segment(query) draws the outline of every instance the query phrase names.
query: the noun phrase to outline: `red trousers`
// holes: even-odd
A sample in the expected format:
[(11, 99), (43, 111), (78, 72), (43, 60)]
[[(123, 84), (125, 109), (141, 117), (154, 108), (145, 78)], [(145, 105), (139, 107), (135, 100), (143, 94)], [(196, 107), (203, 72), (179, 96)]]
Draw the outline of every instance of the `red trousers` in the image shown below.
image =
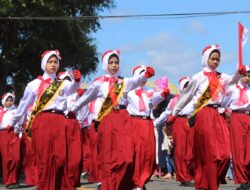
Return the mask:
[(33, 150), (32, 149), (32, 143), (30, 137), (29, 139), (25, 133), (24, 132), (21, 141), (21, 152), (22, 168), (24, 172), (25, 175), (26, 185), (36, 185), (38, 181), (38, 174), (37, 167)]
[(13, 184), (17, 183), (18, 175), (18, 171), (20, 164), (20, 140), (13, 131), (8, 132), (8, 131), (4, 129), (5, 130), (0, 130), (0, 153), (2, 162), (2, 167), (3, 183), (6, 185)]
[(193, 178), (193, 144), (194, 130), (193, 128), (189, 128), (188, 124), (187, 126), (188, 119), (184, 117), (177, 117), (172, 127), (173, 128), (172, 132), (174, 147), (174, 158), (175, 168), (176, 180), (182, 182), (187, 182), (192, 180)]
[(129, 190), (134, 187), (132, 179), (133, 173), (133, 155), (134, 157), (133, 149), (133, 145), (132, 136), (130, 132), (130, 120), (127, 112), (124, 108), (124, 110), (113, 110), (106, 116), (102, 120), (99, 126), (98, 131), (97, 142), (98, 150), (100, 165), (100, 174), (102, 186), (101, 187), (102, 190)]
[(143, 187), (150, 179), (154, 171), (155, 165), (155, 156), (156, 158), (155, 149), (155, 141), (154, 128), (152, 120), (139, 118), (135, 117), (130, 117), (131, 121), (131, 134), (133, 135), (134, 153), (135, 151), (134, 162), (134, 168), (133, 181), (136, 187), (143, 188)]
[(46, 112), (42, 112), (37, 115), (33, 122), (31, 131), (32, 133), (32, 146), (34, 153), (37, 165), (38, 171), (38, 179), (37, 190), (59, 190), (64, 189), (70, 190), (75, 188), (73, 187), (68, 188), (65, 184), (69, 181), (66, 180), (65, 169), (67, 162), (67, 135), (69, 122), (67, 120), (64, 115)]
[(98, 153), (97, 146), (97, 131), (95, 129), (95, 124), (93, 121), (89, 129), (89, 138), (90, 144), (89, 161), (89, 174), (88, 181), (91, 182), (100, 182), (100, 169)]
[(68, 188), (66, 189), (71, 189), (73, 190), (78, 187), (80, 186), (80, 177), (82, 169), (82, 140), (80, 127), (79, 122), (75, 119), (68, 119), (69, 124), (67, 126), (67, 162), (65, 166), (64, 179), (65, 184), (64, 185)]
[(87, 127), (83, 127), (85, 128), (81, 128), (82, 143), (82, 147), (83, 163), (82, 172), (89, 172), (89, 167), (90, 151), (90, 145), (89, 128)]
[(233, 166), (234, 178), (234, 182), (237, 184), (241, 184), (250, 183), (250, 116), (245, 114), (237, 113), (232, 113), (230, 117), (230, 137), (232, 156)]
[(225, 182), (225, 177), (228, 169), (230, 156), (229, 133), (227, 124), (223, 117), (220, 115), (216, 109), (209, 107), (205, 107), (200, 111), (198, 112), (194, 128), (194, 152), (195, 180), (195, 186), (198, 190), (200, 188), (204, 189), (217, 190), (219, 186), (220, 182)]

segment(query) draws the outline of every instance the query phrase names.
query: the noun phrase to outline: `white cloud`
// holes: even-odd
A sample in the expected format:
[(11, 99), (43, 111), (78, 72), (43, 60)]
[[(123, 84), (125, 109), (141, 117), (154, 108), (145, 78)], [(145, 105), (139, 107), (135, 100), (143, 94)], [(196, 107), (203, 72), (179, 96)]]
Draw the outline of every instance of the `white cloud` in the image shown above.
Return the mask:
[[(126, 76), (130, 76), (133, 68), (137, 65), (150, 65), (154, 67), (156, 71), (156, 76), (153, 78), (157, 78), (163, 76), (167, 76), (171, 82), (177, 84), (179, 79), (184, 76), (191, 76), (200, 71), (202, 67), (201, 64), (201, 49), (195, 49), (195, 46), (189, 45), (183, 41), (179, 41), (168, 33), (164, 32), (165, 33), (159, 33), (155, 36), (152, 36), (138, 42), (134, 42), (134, 44), (127, 44), (121, 47), (120, 49), (123, 55), (122, 64), (122, 74)], [(233, 52), (222, 52), (221, 63), (220, 68), (219, 66), (218, 71), (227, 72), (225, 73), (233, 74), (236, 68), (237, 62), (237, 53)]]
[(206, 32), (206, 29), (202, 23), (198, 21), (193, 21), (192, 23), (191, 21), (190, 28), (191, 30), (202, 34)]
[[(162, 76), (168, 76), (169, 80), (175, 83), (183, 76), (188, 76), (192, 75), (201, 69), (201, 63), (200, 59), (201, 59), (200, 55), (190, 47), (187, 47), (185, 44), (178, 41), (173, 37), (167, 33), (160, 33), (155, 36), (151, 37), (144, 40), (133, 45), (129, 44), (124, 46), (120, 48), (124, 54), (128, 54), (126, 59), (129, 59), (130, 54), (140, 54), (139, 58), (135, 61), (136, 65), (151, 65), (155, 68), (156, 72), (156, 78)], [(132, 65), (131, 67), (125, 67), (125, 73), (130, 73), (132, 69)]]
[(138, 42), (134, 44), (127, 44), (121, 47), (120, 49), (121, 49), (123, 53), (130, 53), (143, 52), (153, 50), (161, 50), (161, 49), (166, 47), (169, 44), (174, 43), (171, 37), (168, 33), (159, 33), (158, 35), (153, 37), (149, 37), (140, 42)]
[(168, 76), (169, 79), (175, 83), (182, 77), (185, 76), (190, 76), (200, 70), (201, 66), (199, 59), (199, 57), (194, 51), (185, 49), (172, 49), (170, 52), (168, 49), (164, 49), (160, 51), (149, 51), (148, 50), (147, 55), (145, 60), (140, 61), (141, 64), (149, 65), (153, 65), (156, 71), (156, 74), (162, 76)]

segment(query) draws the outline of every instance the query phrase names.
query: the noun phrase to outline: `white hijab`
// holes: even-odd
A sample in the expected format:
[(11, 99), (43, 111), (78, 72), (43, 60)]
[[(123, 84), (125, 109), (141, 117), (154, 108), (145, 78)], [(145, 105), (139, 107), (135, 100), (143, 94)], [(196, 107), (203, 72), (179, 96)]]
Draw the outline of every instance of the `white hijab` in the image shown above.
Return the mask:
[(120, 66), (118, 72), (115, 74), (111, 74), (108, 70), (108, 65), (110, 56), (114, 54), (118, 56), (120, 62), (120, 51), (118, 50), (109, 50), (107, 51), (104, 53), (103, 52), (102, 59), (102, 67), (105, 73), (110, 76), (113, 77), (118, 77), (120, 73)]
[(41, 63), (41, 67), (44, 72), (46, 72), (45, 67), (47, 63), (49, 58), (53, 55), (54, 55), (57, 57), (58, 61), (58, 64), (61, 59), (60, 52), (57, 50), (48, 50), (44, 52), (41, 56), (42, 58)]
[(1, 100), (3, 107), (4, 105), (4, 104), (9, 97), (12, 97), (14, 102), (15, 98), (15, 95), (9, 92), (8, 92), (6, 93), (2, 96), (2, 102)]
[(202, 64), (203, 68), (207, 71), (211, 71), (211, 69), (208, 65), (208, 60), (210, 55), (212, 51), (217, 50), (219, 53), (220, 51), (220, 46), (216, 44), (217, 45), (212, 45), (205, 47), (202, 53)]

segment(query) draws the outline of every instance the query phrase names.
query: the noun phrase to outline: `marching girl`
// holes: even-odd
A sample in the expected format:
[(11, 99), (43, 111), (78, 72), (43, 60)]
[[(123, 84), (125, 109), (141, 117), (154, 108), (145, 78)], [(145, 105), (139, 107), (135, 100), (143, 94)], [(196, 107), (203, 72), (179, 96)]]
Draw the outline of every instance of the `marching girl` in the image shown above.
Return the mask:
[(38, 177), (37, 166), (35, 158), (33, 149), (32, 148), (32, 143), (30, 137), (24, 131), (31, 114), (33, 105), (30, 105), (28, 109), (27, 114), (28, 115), (24, 116), (24, 120), (22, 125), (21, 127), (22, 131), (21, 144), (21, 166), (22, 170), (21, 172), (23, 171), (25, 175), (25, 181), (26, 185), (31, 186), (35, 186), (37, 185)]
[(173, 115), (169, 116), (168, 121), (171, 122), (175, 119), (183, 108), (192, 100), (194, 111), (189, 119), (189, 124), (190, 126), (194, 125), (194, 155), (195, 175), (194, 177), (196, 189), (206, 189), (217, 190), (220, 183), (225, 183), (225, 176), (228, 168), (230, 153), (228, 128), (226, 122), (218, 111), (218, 107), (220, 107), (225, 93), (225, 89), (227, 85), (235, 83), (239, 80), (239, 74), (237, 73), (232, 77), (229, 76), (223, 73), (215, 72), (220, 62), (221, 53), (219, 45), (212, 45), (205, 48), (202, 53), (203, 70), (193, 76), (192, 77), (187, 88), (173, 109)]
[(88, 119), (93, 120), (91, 121), (90, 122), (90, 126), (88, 131), (89, 143), (89, 158), (87, 163), (88, 171), (88, 181), (91, 182), (97, 182), (98, 186), (99, 189), (100, 187), (100, 180), (101, 182), (100, 175), (100, 167), (98, 154), (97, 143), (97, 132), (98, 126), (100, 122), (96, 119), (100, 109), (101, 104), (101, 100), (100, 98), (96, 98), (95, 100), (91, 102), (87, 105), (83, 106), (82, 110), (83, 109), (87, 107), (89, 108), (89, 114), (90, 114)]
[(233, 165), (234, 179), (235, 184), (242, 184), (237, 190), (250, 189), (250, 126), (250, 100), (249, 102), (250, 94), (250, 67), (246, 65), (246, 73), (241, 75), (241, 79), (237, 84), (229, 86), (227, 90), (227, 96), (224, 100), (223, 105), (229, 108), (232, 112), (230, 116), (230, 124), (229, 128), (230, 140), (232, 156)]
[[(91, 115), (89, 111), (89, 106), (87, 105), (77, 112), (77, 114), (76, 118), (80, 125), (81, 129), (82, 148), (82, 156), (83, 154), (82, 161), (82, 176), (87, 176), (89, 172), (89, 164), (90, 144), (89, 131), (89, 127), (91, 123)], [(75, 103), (77, 99), (79, 99), (84, 93), (85, 91), (86, 90), (80, 87), (76, 90), (78, 91), (68, 98), (68, 107), (69, 107), (74, 103)]]
[[(89, 109), (89, 105), (87, 105), (82, 108), (82, 109), (78, 111), (77, 115), (77, 119), (79, 122), (81, 127), (82, 145), (83, 161), (83, 165), (82, 169), (83, 175), (87, 175), (89, 172), (89, 166), (90, 152), (90, 144), (89, 131), (89, 127), (92, 121), (91, 113), (90, 113)], [(78, 88), (77, 91), (77, 98), (79, 98), (85, 93), (85, 89), (81, 88)]]
[(67, 177), (67, 173), (64, 172), (67, 161), (67, 145), (66, 147), (67, 139), (67, 131), (69, 123), (64, 114), (64, 112), (67, 108), (67, 103), (66, 99), (69, 94), (75, 92), (79, 85), (81, 75), (79, 71), (75, 70), (74, 73), (74, 80), (71, 82), (67, 80), (56, 80), (56, 73), (59, 68), (60, 55), (58, 50), (47, 50), (42, 55), (41, 67), (44, 72), (43, 76), (40, 76), (36, 79), (28, 83), (23, 96), (17, 109), (16, 114), (12, 116), (9, 125), (14, 126), (21, 117), (26, 114), (29, 106), (35, 101), (35, 106), (31, 114), (31, 119), (26, 128), (26, 132), (32, 139), (32, 145), (38, 169), (38, 178), (37, 190), (74, 189), (68, 181)]
[[(193, 180), (193, 173), (192, 169), (193, 161), (193, 134), (194, 130), (188, 126), (188, 118), (190, 114), (194, 111), (193, 107), (192, 102), (187, 104), (179, 113), (175, 121), (172, 126), (172, 132), (174, 148), (174, 159), (175, 167), (176, 181), (177, 181), (181, 182), (181, 186), (187, 186), (191, 187), (195, 185), (190, 181)], [(180, 91), (182, 94), (188, 85), (190, 78), (188, 77), (184, 77), (180, 79), (179, 83), (180, 87)], [(170, 108), (174, 109), (173, 108), (176, 102), (180, 97), (181, 96), (176, 96), (176, 97), (170, 104)]]
[[(155, 165), (155, 144), (154, 127), (150, 115), (152, 107), (162, 101), (168, 96), (170, 92), (168, 88), (165, 89), (161, 92), (156, 93), (152, 90), (146, 90), (143, 88), (146, 83), (142, 82), (139, 87), (134, 90), (130, 91), (127, 96), (127, 110), (129, 114), (131, 122), (131, 132), (133, 139), (134, 148), (135, 156), (134, 164), (135, 164), (134, 168), (133, 181), (138, 190), (146, 189), (144, 185), (148, 182), (154, 171)], [(133, 77), (138, 76), (146, 71), (146, 66), (136, 66), (133, 71)]]
[(2, 96), (2, 103), (3, 107), (0, 111), (0, 152), (2, 164), (2, 168), (3, 182), (6, 188), (9, 189), (18, 188), (19, 184), (18, 183), (18, 172), (20, 164), (20, 141), (18, 137), (16, 132), (17, 128), (15, 126), (15, 131), (13, 127), (8, 126), (10, 119), (15, 112), (16, 110), (14, 104), (14, 98), (15, 98), (14, 94), (8, 92)]
[[(28, 123), (29, 119), (30, 119), (34, 103), (32, 103), (29, 107), (25, 117), (22, 127), (21, 149), (21, 157), (22, 165), (21, 167), (25, 175), (25, 181), (26, 185), (31, 186), (35, 186), (37, 185), (38, 177), (37, 167), (33, 149), (32, 148), (32, 144), (31, 139), (25, 131), (25, 128)], [(60, 77), (60, 73), (59, 72), (58, 77)]]
[[(175, 121), (172, 125), (172, 133), (174, 149), (174, 162), (175, 168), (176, 180), (181, 182), (181, 186), (191, 186), (195, 185), (190, 181), (193, 179), (192, 172), (191, 167), (192, 169), (193, 149), (193, 129), (188, 127), (187, 123), (188, 119), (187, 118), (193, 110), (192, 102), (191, 102), (182, 109)], [(165, 111), (157, 118), (154, 122), (155, 127), (157, 127), (163, 123), (165, 123), (169, 115), (171, 114), (176, 103), (180, 97), (180, 94), (177, 95), (171, 99), (169, 104)], [(190, 78), (188, 77), (184, 77), (179, 80), (180, 91), (182, 94), (188, 85)], [(166, 178), (171, 178), (171, 173), (168, 173)]]
[[(65, 172), (64, 170), (65, 176), (64, 185), (69, 187), (66, 188), (76, 187), (75, 188), (80, 186), (80, 179), (82, 168), (82, 146), (81, 127), (77, 119), (76, 118), (72, 118), (67, 116), (68, 120), (67, 118), (68, 123), (66, 128), (67, 140), (66, 144), (67, 150), (67, 157), (66, 159), (67, 161), (65, 165)], [(70, 82), (74, 80), (74, 78), (71, 71), (63, 71), (65, 72), (60, 72), (57, 77), (60, 80), (66, 81), (64, 80), (70, 81)], [(74, 98), (75, 93), (71, 94), (73, 93), (67, 95), (67, 110), (63, 112), (66, 116), (68, 114), (69, 102), (70, 98), (72, 101)]]
[[(166, 177), (165, 171), (166, 165), (165, 153), (162, 149), (162, 144), (164, 141), (164, 136), (163, 129), (165, 126), (165, 121), (161, 123), (156, 127), (154, 124), (154, 131), (156, 142), (156, 167), (155, 171), (153, 175), (157, 177)], [(151, 117), (154, 123), (157, 122), (157, 121), (163, 112), (164, 112), (168, 105), (170, 100), (175, 96), (173, 94), (169, 94), (166, 99), (158, 104), (152, 108)], [(162, 77), (157, 79), (156, 78), (155, 84), (153, 88), (155, 92), (159, 92), (162, 91), (168, 87), (168, 78), (165, 76)]]
[(129, 133), (129, 123), (128, 114), (126, 110), (126, 101), (127, 93), (137, 87), (148, 78), (154, 76), (154, 71), (152, 67), (147, 67), (146, 71), (137, 76), (130, 78), (125, 78), (123, 79), (119, 77), (120, 55), (119, 51), (115, 50), (109, 50), (103, 54), (102, 58), (103, 64), (103, 68), (106, 73), (106, 75), (96, 79), (81, 98), (78, 99), (71, 109), (72, 112), (76, 112), (91, 101), (95, 100), (95, 110), (98, 110), (98, 114), (93, 118), (99, 123), (97, 137), (97, 144), (100, 168), (101, 190), (121, 190), (132, 189), (133, 187), (132, 181), (128, 181), (133, 174), (133, 151), (132, 139)]

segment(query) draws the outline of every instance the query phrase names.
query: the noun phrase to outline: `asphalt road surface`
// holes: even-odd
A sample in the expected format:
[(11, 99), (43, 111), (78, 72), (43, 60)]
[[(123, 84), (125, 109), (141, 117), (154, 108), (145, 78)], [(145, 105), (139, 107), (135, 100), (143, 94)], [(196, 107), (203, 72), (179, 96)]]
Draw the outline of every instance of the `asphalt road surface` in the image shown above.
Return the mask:
[[(192, 187), (184, 187), (180, 186), (180, 183), (175, 181), (174, 179), (165, 179), (155, 178), (153, 177), (147, 185), (146, 183), (146, 189), (149, 190), (192, 190), (190, 189), (194, 190), (194, 188)], [(76, 189), (79, 190), (95, 190), (97, 186), (96, 182), (91, 184), (86, 182), (88, 181), (84, 180), (81, 180), (81, 187)], [(234, 185), (233, 181), (226, 181), (229, 183), (226, 185), (220, 185), (220, 186), (219, 190), (235, 190), (238, 186), (239, 185)], [(37, 188), (33, 187), (26, 187), (22, 182), (20, 188), (17, 188), (17, 190), (34, 190)], [(0, 190), (4, 190), (5, 188), (2, 183), (1, 185), (0, 183)]]

